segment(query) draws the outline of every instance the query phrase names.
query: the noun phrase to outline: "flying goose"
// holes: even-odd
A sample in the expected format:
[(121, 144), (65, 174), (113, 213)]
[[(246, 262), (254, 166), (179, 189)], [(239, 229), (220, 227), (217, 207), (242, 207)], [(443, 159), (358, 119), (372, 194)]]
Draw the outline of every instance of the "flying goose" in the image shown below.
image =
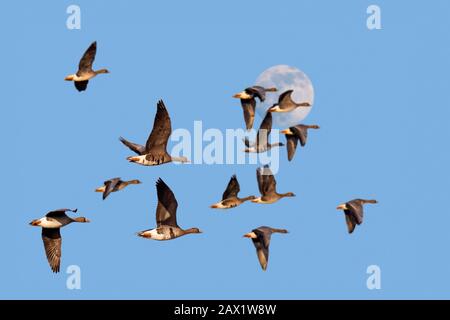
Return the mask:
[(289, 232), (284, 229), (279, 229), (263, 226), (259, 227), (246, 234), (243, 236), (251, 239), (256, 249), (257, 253), (258, 259), (263, 270), (266, 271), (268, 263), (269, 257), (269, 247), (272, 233), (281, 233), (285, 234)]
[(184, 230), (179, 227), (177, 223), (176, 213), (178, 205), (177, 201), (172, 191), (160, 177), (156, 183), (158, 202), (156, 213), (156, 217), (157, 227), (153, 229), (149, 229), (138, 233), (138, 236), (150, 239), (159, 240), (171, 240), (187, 234), (196, 233), (202, 233), (198, 228), (191, 228)]
[(275, 92), (278, 90), (275, 88), (265, 88), (261, 86), (254, 86), (247, 88), (243, 91), (232, 96), (240, 99), (246, 125), (246, 129), (248, 130), (252, 129), (254, 121), (255, 112), (256, 104), (256, 96), (262, 103), (265, 99), (266, 92)]
[(317, 129), (321, 128), (317, 125), (305, 125), (299, 124), (299, 125), (291, 127), (287, 129), (280, 131), (285, 135), (287, 141), (287, 145), (288, 159), (290, 162), (294, 157), (298, 141), (299, 140), (302, 147), (306, 145), (308, 129)]
[(48, 212), (44, 218), (32, 220), (29, 225), (42, 227), (42, 237), (48, 262), (53, 272), (56, 273), (60, 271), (61, 251), (61, 246), (62, 240), (60, 232), (60, 228), (65, 226), (73, 222), (85, 223), (90, 222), (87, 218), (83, 217), (72, 218), (66, 215), (66, 211), (77, 212), (77, 208), (73, 210), (69, 209), (60, 209), (54, 211)]
[(238, 206), (246, 201), (255, 199), (255, 196), (250, 196), (243, 198), (238, 198), (238, 194), (240, 191), (240, 186), (238, 181), (236, 175), (233, 175), (230, 180), (225, 191), (222, 196), (222, 201), (215, 204), (211, 205), (211, 208), (220, 209), (226, 209), (233, 208)]
[(338, 206), (337, 209), (339, 210), (343, 210), (345, 215), (346, 222), (348, 229), (348, 233), (352, 233), (357, 225), (363, 224), (363, 205), (368, 203), (373, 204), (379, 203), (375, 200), (354, 199)]
[(306, 102), (301, 103), (297, 103), (293, 101), (291, 96), (293, 92), (293, 90), (287, 90), (280, 95), (279, 98), (278, 102), (268, 109), (269, 112), (289, 112), (299, 107), (311, 107), (310, 103)]
[(120, 141), (130, 149), (139, 155), (137, 156), (131, 156), (127, 158), (128, 161), (147, 166), (161, 165), (162, 164), (174, 161), (183, 162), (188, 162), (187, 158), (183, 157), (173, 157), (167, 153), (167, 143), (172, 130), (170, 117), (163, 101), (159, 100), (157, 104), (157, 111), (154, 120), (153, 128), (145, 146), (144, 146), (130, 142), (120, 136)]
[(257, 138), (255, 143), (251, 144), (247, 137), (244, 141), (246, 148), (243, 150), (246, 152), (259, 153), (267, 151), (273, 147), (284, 146), (284, 144), (280, 142), (270, 144), (268, 141), (272, 126), (272, 114), (269, 112), (267, 112), (261, 124), (257, 134)]
[(75, 86), (78, 91), (82, 91), (86, 90), (89, 80), (93, 78), (99, 74), (109, 73), (108, 69), (102, 69), (95, 71), (91, 68), (94, 61), (96, 53), (97, 44), (95, 40), (89, 47), (84, 54), (79, 63), (78, 70), (76, 74), (69, 75), (64, 79), (67, 81), (74, 81)]
[(257, 174), (257, 179), (259, 190), (261, 194), (261, 197), (257, 197), (251, 201), (255, 203), (269, 204), (273, 203), (285, 197), (295, 197), (295, 193), (289, 192), (281, 194), (277, 193), (276, 188), (276, 181), (268, 165), (265, 166), (256, 170)]
[(95, 190), (97, 192), (102, 192), (103, 194), (103, 200), (105, 200), (111, 192), (116, 192), (121, 190), (131, 184), (141, 184), (141, 181), (136, 179), (127, 181), (124, 181), (119, 177), (115, 178), (113, 178), (105, 181), (103, 186), (100, 187)]

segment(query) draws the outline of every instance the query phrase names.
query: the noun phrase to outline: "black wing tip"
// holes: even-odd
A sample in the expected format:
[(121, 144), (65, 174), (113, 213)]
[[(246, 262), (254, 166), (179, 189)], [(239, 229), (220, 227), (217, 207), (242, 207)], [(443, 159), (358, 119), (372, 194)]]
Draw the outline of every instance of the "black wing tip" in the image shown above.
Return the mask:
[(167, 185), (161, 177), (160, 176), (156, 182), (156, 186), (157, 188), (159, 187), (163, 187), (167, 186)]
[(166, 108), (165, 104), (164, 103), (163, 99), (159, 99), (161, 100), (158, 100), (157, 104), (157, 108), (160, 109), (161, 109), (165, 110)]
[(232, 180), (237, 180), (237, 178), (236, 174), (233, 174), (231, 177)]

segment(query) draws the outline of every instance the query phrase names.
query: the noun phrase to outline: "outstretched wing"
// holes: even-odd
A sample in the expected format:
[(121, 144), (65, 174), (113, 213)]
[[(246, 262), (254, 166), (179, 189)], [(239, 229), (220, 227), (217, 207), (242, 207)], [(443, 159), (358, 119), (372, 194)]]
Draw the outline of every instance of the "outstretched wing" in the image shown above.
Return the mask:
[(228, 184), (226, 189), (223, 194), (222, 199), (223, 200), (233, 197), (237, 197), (238, 194), (240, 190), (240, 186), (238, 181), (236, 175), (233, 175), (230, 180)]
[(362, 203), (356, 200), (353, 200), (346, 203), (347, 210), (345, 210), (345, 213), (351, 214), (355, 219), (355, 220), (358, 225), (362, 223), (363, 221), (363, 207)]
[(127, 140), (122, 137), (120, 137), (119, 140), (126, 146), (133, 151), (139, 155), (144, 155), (145, 153), (145, 147), (141, 145), (133, 143)]
[(255, 115), (256, 100), (254, 98), (250, 99), (241, 99), (241, 105), (243, 110), (244, 118), (246, 125), (246, 129), (249, 130), (253, 128), (254, 121)]
[(296, 148), (298, 143), (298, 139), (297, 136), (293, 135), (285, 135), (287, 142), (287, 147), (288, 159), (290, 162), (293, 158), (295, 154)]
[(105, 200), (108, 195), (114, 190), (118, 183), (120, 183), (121, 179), (119, 177), (117, 178), (110, 179), (104, 182), (105, 188), (105, 190), (103, 194), (103, 200)]
[(151, 133), (146, 143), (145, 149), (147, 153), (157, 151), (165, 153), (168, 140), (172, 130), (170, 117), (168, 112), (163, 101), (159, 100), (157, 104), (157, 111), (154, 120), (153, 128)]
[(77, 209), (69, 209), (65, 208), (63, 209), (59, 209), (51, 211), (46, 214), (46, 218), (47, 217), (53, 218), (60, 217), (67, 215), (64, 213), (68, 211), (76, 213), (77, 211)]
[(172, 191), (160, 177), (156, 183), (158, 202), (156, 213), (156, 218), (157, 226), (163, 225), (167, 225), (175, 227), (178, 227), (177, 223), (176, 214), (177, 209), (178, 205), (177, 201)]
[(270, 134), (272, 126), (272, 113), (270, 112), (266, 112), (266, 114), (262, 122), (258, 131), (256, 143), (257, 147), (262, 147), (267, 146), (268, 142), (268, 137)]
[(348, 233), (352, 234), (355, 228), (357, 223), (354, 217), (354, 216), (348, 213), (344, 213), (348, 230)]
[(293, 90), (288, 90), (284, 92), (279, 96), (279, 98), (278, 105), (279, 103), (280, 107), (283, 107), (283, 105), (290, 105), (294, 104), (294, 101), (293, 101), (291, 96), (293, 92)]
[(47, 258), (52, 271), (56, 273), (60, 271), (61, 251), (62, 238), (61, 237), (59, 228), (42, 228), (42, 237)]
[(301, 146), (303, 147), (306, 145), (307, 139), (307, 128), (301, 125), (299, 125), (297, 126), (292, 127), (289, 129), (293, 132), (295, 136), (297, 136), (300, 141)]
[(251, 232), (254, 232), (257, 236), (257, 238), (252, 239), (252, 240), (257, 252), (258, 259), (263, 270), (266, 270), (267, 268), (269, 257), (269, 249), (271, 234), (270, 230), (268, 230), (261, 228), (257, 228), (259, 229), (255, 229)]
[(89, 47), (84, 54), (80, 60), (79, 65), (79, 69), (77, 73), (78, 75), (81, 73), (92, 71), (92, 65), (95, 59), (97, 46), (96, 41), (89, 46)]
[(82, 81), (74, 81), (74, 85), (79, 92), (84, 91), (88, 88), (87, 87), (89, 80), (86, 80)]
[(266, 91), (264, 87), (260, 86), (253, 86), (246, 89), (247, 92), (253, 94), (253, 96), (258, 97), (258, 98), (262, 103), (265, 99), (265, 95)]

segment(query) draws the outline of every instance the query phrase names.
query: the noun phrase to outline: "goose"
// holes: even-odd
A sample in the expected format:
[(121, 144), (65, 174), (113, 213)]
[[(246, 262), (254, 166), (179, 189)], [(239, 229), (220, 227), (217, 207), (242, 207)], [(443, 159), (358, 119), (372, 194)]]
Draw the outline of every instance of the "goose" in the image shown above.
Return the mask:
[(96, 71), (92, 70), (92, 65), (94, 61), (96, 53), (97, 45), (96, 41), (94, 41), (85, 52), (80, 61), (77, 73), (69, 75), (64, 79), (67, 81), (74, 81), (74, 84), (77, 90), (81, 92), (86, 90), (89, 80), (93, 78), (99, 74), (105, 74), (110, 72), (106, 69), (100, 69)]
[(261, 86), (253, 86), (247, 88), (243, 91), (232, 96), (235, 98), (239, 98), (242, 106), (247, 131), (248, 130), (252, 129), (254, 121), (256, 104), (256, 96), (262, 103), (265, 99), (266, 92), (276, 92), (278, 88), (265, 88)]
[(252, 241), (256, 249), (258, 259), (263, 270), (266, 271), (268, 263), (269, 257), (269, 247), (272, 233), (280, 233), (285, 234), (289, 232), (285, 229), (278, 229), (265, 226), (261, 226), (261, 227), (254, 229), (250, 232), (244, 235), (244, 237), (252, 239)]
[(279, 98), (278, 102), (268, 109), (269, 112), (288, 112), (292, 111), (297, 108), (302, 107), (309, 107), (312, 105), (311, 104), (307, 102), (297, 103), (293, 101), (291, 96), (293, 92), (293, 90), (287, 90), (280, 95)]
[(172, 191), (160, 177), (156, 183), (158, 202), (156, 213), (156, 218), (157, 228), (145, 230), (137, 233), (137, 235), (144, 238), (162, 241), (174, 239), (188, 234), (199, 233), (203, 233), (197, 228), (191, 228), (184, 230), (179, 227), (177, 223), (176, 213), (178, 205), (177, 201)]
[(47, 213), (45, 217), (31, 221), (29, 225), (42, 227), (42, 237), (47, 258), (51, 269), (54, 273), (58, 273), (60, 271), (61, 251), (62, 237), (61, 239), (60, 228), (74, 222), (83, 223), (87, 223), (91, 221), (84, 217), (71, 218), (65, 214), (68, 211), (76, 213), (78, 209), (58, 209)]
[(291, 127), (287, 129), (280, 131), (285, 135), (287, 141), (287, 145), (288, 159), (290, 162), (294, 157), (298, 141), (299, 140), (302, 147), (306, 145), (308, 129), (317, 129), (321, 128), (317, 125), (305, 125), (299, 124), (299, 125)]
[(273, 203), (285, 197), (295, 197), (295, 193), (289, 192), (281, 194), (277, 193), (276, 188), (276, 181), (268, 165), (265, 166), (256, 170), (257, 174), (257, 179), (259, 190), (261, 194), (261, 197), (257, 197), (251, 201), (255, 203), (269, 204)]
[(355, 199), (342, 204), (337, 207), (338, 210), (343, 210), (344, 212), (349, 234), (353, 233), (354, 229), (355, 229), (356, 225), (359, 225), (363, 223), (363, 204), (375, 204), (379, 202), (376, 200)]
[(176, 157), (172, 156), (167, 153), (167, 143), (172, 130), (171, 127), (171, 120), (163, 100), (159, 100), (157, 104), (157, 111), (154, 120), (153, 128), (145, 146), (144, 146), (130, 142), (120, 136), (120, 141), (131, 150), (138, 154), (138, 156), (133, 156), (127, 157), (127, 160), (131, 162), (146, 166), (160, 165), (169, 162), (176, 161), (184, 163), (189, 161), (186, 157)]
[(243, 150), (248, 153), (261, 153), (267, 151), (271, 148), (285, 146), (282, 142), (273, 143), (271, 144), (267, 141), (270, 134), (272, 126), (272, 113), (267, 112), (262, 122), (258, 131), (257, 136), (256, 142), (251, 144), (247, 137), (244, 141), (246, 148)]
[(238, 181), (236, 175), (233, 175), (230, 180), (225, 191), (222, 196), (222, 201), (215, 204), (211, 205), (211, 208), (218, 209), (227, 209), (236, 207), (249, 200), (252, 200), (256, 198), (255, 196), (250, 196), (243, 198), (238, 198), (238, 194), (240, 191), (240, 186)]
[(103, 186), (100, 187), (95, 190), (97, 192), (102, 192), (103, 194), (103, 200), (105, 200), (111, 192), (116, 192), (121, 190), (129, 185), (134, 184), (141, 184), (141, 181), (136, 179), (127, 181), (124, 181), (119, 177), (115, 178), (113, 178), (105, 181)]

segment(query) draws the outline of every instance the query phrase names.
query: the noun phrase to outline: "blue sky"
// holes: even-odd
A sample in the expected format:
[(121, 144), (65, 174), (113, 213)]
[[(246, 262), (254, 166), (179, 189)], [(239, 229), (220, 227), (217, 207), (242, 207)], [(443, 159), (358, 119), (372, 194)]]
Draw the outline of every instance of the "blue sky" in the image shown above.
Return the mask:
[[(74, 1), (40, 4), (30, 1), (3, 2), (1, 26), (3, 36), (2, 119), (3, 152), (2, 163), (3, 261), (0, 267), (0, 298), (77, 299), (88, 298), (159, 299), (233, 298), (276, 299), (338, 299), (449, 298), (450, 260), (446, 244), (450, 242), (448, 200), (450, 155), (448, 151), (450, 48), (448, 41), (450, 3), (446, 1), (358, 1), (325, 1), (223, 1), (171, 1), (159, 4), (142, 1), (76, 1), (82, 11), (82, 30), (66, 29), (66, 8)], [(143, 167), (130, 164), (124, 159), (131, 153), (117, 141), (119, 136), (144, 142), (153, 123), (156, 100), (163, 98), (171, 115), (173, 128), (193, 128), (193, 121), (202, 119), (204, 128), (242, 128), (241, 110), (231, 95), (252, 84), (261, 72), (277, 63), (298, 67), (310, 77), (315, 88), (314, 108), (305, 121), (322, 126), (311, 134), (306, 148), (299, 150), (293, 162), (287, 161), (284, 149), (277, 179), (280, 191), (294, 191), (297, 197), (266, 206), (246, 204), (227, 212), (213, 211), (207, 207), (219, 199), (231, 175), (237, 173), (243, 195), (257, 193), (255, 165), (203, 165)], [(57, 275), (51, 273), (45, 257), (39, 229), (30, 227), (27, 222), (59, 207), (75, 207), (93, 222), (87, 225), (72, 225), (63, 229), (62, 272)], [(182, 227), (199, 227), (205, 232), (163, 243), (137, 238), (134, 233), (154, 226), (156, 202), (155, 181), (161, 176), (174, 192), (179, 202), (178, 221)], [(74, 71), (83, 52), (94, 39), (99, 43), (95, 67), (107, 67), (111, 72), (92, 81), (85, 93), (79, 93), (63, 78)], [(289, 229), (290, 234), (273, 236), (268, 272), (261, 272), (252, 243), (241, 235), (262, 224)], [(343, 215), (334, 209), (337, 204), (357, 197), (378, 199), (379, 205), (367, 207), (364, 224), (348, 236)], [(109, 177), (140, 178), (143, 184), (112, 195), (105, 202), (93, 190)], [(375, 2), (382, 10), (382, 30), (369, 31), (366, 26), (366, 8)], [(67, 290), (65, 270), (70, 264), (81, 267), (82, 290)], [(382, 290), (368, 290), (366, 268), (373, 264), (380, 265)]]

